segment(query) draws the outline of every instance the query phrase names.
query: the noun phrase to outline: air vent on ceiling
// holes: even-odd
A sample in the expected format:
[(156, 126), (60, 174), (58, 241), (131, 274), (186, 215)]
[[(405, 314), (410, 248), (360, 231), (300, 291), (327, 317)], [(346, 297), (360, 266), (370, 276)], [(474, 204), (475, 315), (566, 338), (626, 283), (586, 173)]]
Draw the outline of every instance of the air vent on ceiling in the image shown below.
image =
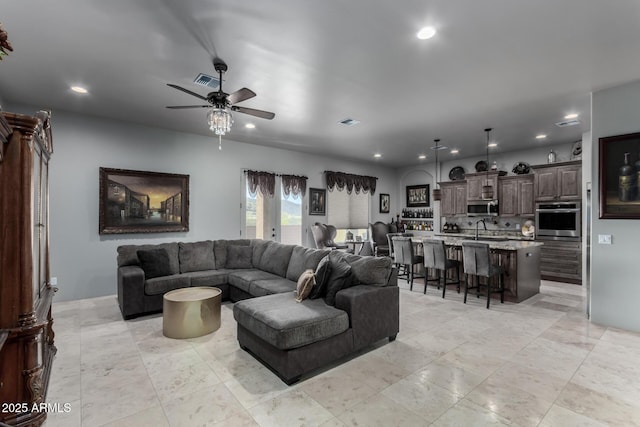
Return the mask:
[(200, 73), (196, 78), (195, 77), (194, 83), (199, 85), (215, 89), (219, 89), (219, 83), (220, 83), (218, 78), (208, 75)]
[(360, 121), (351, 118), (347, 118), (340, 121), (338, 122), (341, 124), (348, 126), (352, 126), (356, 125), (360, 123)]
[(567, 120), (555, 123), (557, 127), (565, 127), (577, 125), (581, 123), (581, 121), (577, 119), (569, 119), (571, 120)]

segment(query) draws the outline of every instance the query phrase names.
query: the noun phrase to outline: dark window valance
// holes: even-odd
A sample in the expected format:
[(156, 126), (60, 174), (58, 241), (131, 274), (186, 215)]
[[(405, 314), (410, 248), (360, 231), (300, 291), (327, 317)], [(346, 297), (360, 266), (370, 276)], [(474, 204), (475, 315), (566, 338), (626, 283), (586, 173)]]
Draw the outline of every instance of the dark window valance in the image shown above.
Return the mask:
[(350, 174), (341, 172), (325, 171), (325, 173), (327, 184), (327, 188), (331, 191), (336, 188), (341, 191), (346, 188), (348, 194), (351, 194), (354, 188), (357, 194), (361, 192), (359, 191), (368, 192), (373, 195), (376, 189), (377, 177), (365, 176)]
[(275, 177), (280, 175), (282, 182), (282, 192), (287, 196), (291, 195), (304, 197), (306, 190), (306, 184), (308, 177), (302, 176), (283, 174), (278, 174), (271, 172), (247, 170), (247, 183), (248, 189), (251, 195), (255, 196), (258, 190), (264, 196), (273, 197), (275, 192)]
[(282, 183), (282, 190), (285, 195), (288, 196), (291, 194), (298, 196), (304, 197), (306, 192), (306, 187), (307, 177), (303, 176), (289, 175), (284, 174), (281, 175)]
[(275, 173), (256, 171), (248, 170), (246, 171), (247, 177), (247, 186), (251, 195), (255, 196), (259, 190), (263, 196), (273, 198), (275, 191)]

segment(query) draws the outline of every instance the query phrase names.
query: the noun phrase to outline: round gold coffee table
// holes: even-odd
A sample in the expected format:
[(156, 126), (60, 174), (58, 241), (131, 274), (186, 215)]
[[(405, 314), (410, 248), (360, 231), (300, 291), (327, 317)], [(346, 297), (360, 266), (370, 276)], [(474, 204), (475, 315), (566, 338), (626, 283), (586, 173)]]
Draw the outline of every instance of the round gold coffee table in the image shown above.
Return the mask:
[(211, 333), (220, 327), (221, 320), (221, 290), (213, 287), (193, 287), (173, 290), (163, 295), (163, 333), (166, 337), (179, 339), (199, 337)]

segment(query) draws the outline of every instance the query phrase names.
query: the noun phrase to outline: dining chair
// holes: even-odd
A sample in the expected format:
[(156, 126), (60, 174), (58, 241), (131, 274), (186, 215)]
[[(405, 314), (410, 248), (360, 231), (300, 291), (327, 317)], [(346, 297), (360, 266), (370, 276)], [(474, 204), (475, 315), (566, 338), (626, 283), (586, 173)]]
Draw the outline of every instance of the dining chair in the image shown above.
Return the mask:
[(399, 236), (392, 237), (392, 242), (394, 254), (394, 263), (404, 267), (407, 272), (407, 282), (410, 283), (410, 291), (413, 287), (413, 279), (415, 278), (426, 277), (423, 275), (416, 275), (414, 266), (422, 264), (425, 258), (421, 255), (416, 255), (411, 237)]
[[(465, 287), (464, 302), (466, 305), (468, 289), (476, 289), (477, 298), (479, 298), (481, 288), (486, 288), (487, 300), (486, 308), (489, 308), (491, 297), (491, 293), (500, 293), (502, 304), (504, 301), (504, 267), (491, 264), (489, 244), (486, 243), (462, 241), (463, 257), (463, 262), (465, 277)], [(476, 286), (469, 287), (468, 280), (468, 275), (476, 276)], [(498, 287), (496, 288), (491, 286), (491, 278), (498, 276)], [(481, 277), (486, 278), (486, 284), (481, 284)]]
[[(446, 289), (448, 285), (457, 284), (457, 290), (460, 294), (460, 261), (447, 258), (445, 245), (444, 241), (435, 239), (423, 239), (424, 260), (425, 272), (425, 285), (424, 292), (426, 295), (427, 285), (429, 281), (436, 281), (439, 290), (441, 278), (443, 276), (442, 293), (442, 298), (445, 298)], [(453, 268), (455, 271), (456, 281), (447, 282), (447, 272)], [(436, 279), (428, 279), (428, 268), (436, 270)]]

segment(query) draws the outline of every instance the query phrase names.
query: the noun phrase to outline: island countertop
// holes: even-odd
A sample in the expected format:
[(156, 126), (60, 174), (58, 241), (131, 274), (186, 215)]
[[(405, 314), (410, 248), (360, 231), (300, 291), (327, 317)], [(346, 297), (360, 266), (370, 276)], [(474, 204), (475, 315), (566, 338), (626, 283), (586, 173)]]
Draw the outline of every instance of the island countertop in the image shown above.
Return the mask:
[[(449, 246), (462, 246), (462, 242), (467, 242), (474, 241), (489, 244), (489, 248), (495, 250), (516, 251), (522, 249), (527, 249), (544, 245), (543, 243), (538, 241), (510, 240), (505, 239), (503, 240), (497, 240), (496, 238), (483, 240), (481, 235), (478, 241), (472, 239), (474, 237), (450, 236), (435, 236), (431, 239), (442, 240)], [(420, 239), (424, 241), (429, 239)]]

